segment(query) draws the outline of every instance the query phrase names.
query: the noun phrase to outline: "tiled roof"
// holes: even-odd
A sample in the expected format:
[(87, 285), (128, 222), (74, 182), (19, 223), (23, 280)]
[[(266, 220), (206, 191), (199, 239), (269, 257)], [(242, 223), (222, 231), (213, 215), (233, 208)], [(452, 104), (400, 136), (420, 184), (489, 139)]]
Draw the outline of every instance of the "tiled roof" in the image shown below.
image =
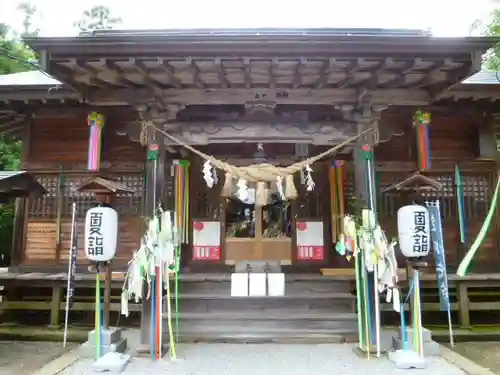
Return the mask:
[(0, 75), (0, 86), (50, 86), (61, 85), (62, 83), (46, 74), (45, 74), (40, 71), (36, 70), (34, 71), (16, 73), (10, 74)]

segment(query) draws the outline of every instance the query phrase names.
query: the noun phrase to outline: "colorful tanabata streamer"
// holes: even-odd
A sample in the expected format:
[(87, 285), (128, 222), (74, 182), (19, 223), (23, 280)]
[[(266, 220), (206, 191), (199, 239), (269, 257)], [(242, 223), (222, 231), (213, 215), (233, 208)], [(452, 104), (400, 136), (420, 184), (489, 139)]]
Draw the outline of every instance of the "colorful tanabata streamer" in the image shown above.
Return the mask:
[(429, 131), (428, 127), (429, 127), (431, 120), (431, 113), (425, 112), (418, 110), (415, 114), (413, 119), (413, 123), (416, 130), (418, 165), (419, 170), (423, 171), (431, 168), (430, 150)]
[(473, 258), (475, 254), (479, 248), (482, 244), (490, 228), (498, 203), (499, 194), (500, 186), (500, 177), (499, 175), (497, 182), (495, 190), (489, 210), (481, 229), (468, 252), (460, 264), (457, 271), (457, 275), (463, 277), (467, 273)]
[(330, 184), (330, 198), (331, 206), (332, 228), (332, 242), (337, 244), (343, 232), (343, 223), (346, 212), (344, 192), (345, 190), (345, 162), (342, 160), (333, 160), (329, 170)]
[(100, 164), (102, 148), (102, 129), (104, 126), (104, 116), (96, 112), (93, 112), (87, 117), (88, 125), (90, 128), (89, 145), (88, 152), (88, 160), (87, 169), (90, 171), (97, 172), (100, 168)]
[(174, 163), (175, 172), (174, 203), (176, 226), (179, 232), (180, 243), (189, 243), (189, 224), (190, 226), (189, 214), (189, 161), (185, 160), (176, 160)]
[(464, 191), (461, 176), (460, 170), (458, 166), (459, 165), (455, 165), (455, 177), (454, 175), (456, 189), (457, 205), (458, 217), (459, 221), (460, 241), (464, 245), (466, 242), (466, 226), (467, 228), (466, 221), (464, 199)]

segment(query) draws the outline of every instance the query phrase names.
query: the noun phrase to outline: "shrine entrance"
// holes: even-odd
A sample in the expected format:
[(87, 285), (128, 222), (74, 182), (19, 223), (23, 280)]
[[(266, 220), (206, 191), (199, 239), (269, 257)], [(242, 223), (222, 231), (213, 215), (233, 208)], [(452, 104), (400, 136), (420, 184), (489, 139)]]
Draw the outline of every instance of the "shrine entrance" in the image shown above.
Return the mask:
[(243, 200), (235, 196), (225, 200), (225, 231), (224, 242), (226, 263), (231, 263), (239, 261), (278, 261), (283, 264), (291, 264), (292, 258), (292, 202), (281, 199), (277, 192), (271, 192), (268, 204), (262, 207), (255, 205), (255, 188), (251, 187), (248, 190), (248, 197)]
[[(299, 172), (295, 177), (295, 182), (298, 192), (298, 198), (290, 201), (282, 198), (276, 188), (270, 186), (268, 203), (263, 206), (255, 205), (256, 186), (249, 184), (247, 196), (243, 199), (239, 196), (237, 187), (231, 197), (220, 197), (221, 190), (224, 185), (224, 174), (218, 173), (215, 184), (212, 188), (207, 187), (202, 175), (193, 171), (203, 170), (202, 162), (195, 157), (191, 161), (190, 204), (191, 216), (193, 223), (191, 242), (194, 262), (210, 262), (217, 261), (222, 264), (231, 265), (247, 261), (261, 261), (278, 263), (283, 266), (294, 265), (304, 265), (318, 268), (325, 267), (345, 267), (345, 259), (336, 255), (333, 242), (332, 232), (333, 218), (331, 200), (331, 182), (329, 178), (330, 161), (326, 160), (313, 165), (313, 176), (316, 186), (313, 191), (308, 191), (302, 181), (304, 177)], [(254, 152), (259, 144), (248, 143), (236, 145), (210, 145), (220, 153), (227, 151), (225, 160), (233, 165), (241, 166), (255, 164)], [(288, 165), (297, 160), (293, 155), (295, 144), (265, 144), (267, 162), (282, 166)], [(217, 156), (222, 159), (225, 154)]]

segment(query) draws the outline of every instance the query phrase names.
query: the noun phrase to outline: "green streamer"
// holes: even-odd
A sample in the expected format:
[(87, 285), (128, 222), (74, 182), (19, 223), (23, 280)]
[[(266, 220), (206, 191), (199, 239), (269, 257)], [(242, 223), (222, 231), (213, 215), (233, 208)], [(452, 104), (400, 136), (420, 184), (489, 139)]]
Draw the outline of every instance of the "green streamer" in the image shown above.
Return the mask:
[(174, 286), (175, 292), (175, 328), (176, 340), (179, 341), (179, 308), (180, 310), (179, 301), (179, 289), (180, 267), (180, 249), (179, 251), (180, 244), (176, 247), (175, 252), (175, 258), (174, 256), (175, 262), (175, 288)]
[[(356, 284), (356, 299), (358, 315), (359, 348), (364, 351), (366, 350), (365, 344), (366, 345), (364, 330), (364, 322), (363, 318), (364, 316), (363, 299), (363, 295), (361, 283), (361, 278), (362, 256), (360, 252), (358, 252), (355, 257), (355, 262)], [(354, 248), (353, 251), (357, 251)], [(357, 248), (357, 243), (355, 245)]]
[(486, 218), (474, 242), (464, 258), (460, 264), (457, 271), (457, 276), (463, 277), (467, 274), (471, 263), (474, 256), (477, 251), (482, 244), (490, 228), (496, 208), (499, 195), (500, 185), (500, 177), (499, 175), (497, 182), (495, 190), (489, 210)]

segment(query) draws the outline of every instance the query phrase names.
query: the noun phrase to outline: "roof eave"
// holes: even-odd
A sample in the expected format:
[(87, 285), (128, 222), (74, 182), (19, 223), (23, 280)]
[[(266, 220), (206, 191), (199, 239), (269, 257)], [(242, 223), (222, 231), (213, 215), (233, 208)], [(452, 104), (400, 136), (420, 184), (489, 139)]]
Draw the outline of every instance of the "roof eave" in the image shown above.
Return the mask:
[(32, 37), (24, 38), (25, 43), (38, 52), (48, 50), (54, 53), (81, 48), (83, 53), (92, 51), (97, 48), (106, 46), (112, 52), (127, 46), (130, 51), (139, 46), (142, 50), (149, 45), (176, 45), (177, 49), (182, 49), (182, 45), (213, 46), (215, 55), (217, 46), (237, 45), (242, 49), (254, 49), (256, 45), (268, 44), (283, 45), (291, 45), (304, 43), (351, 44), (355, 49), (355, 45), (372, 45), (392, 47), (399, 46), (409, 48), (438, 50), (443, 47), (446, 51), (452, 49), (458, 53), (468, 53), (487, 50), (500, 42), (500, 38), (496, 37), (439, 38), (435, 37), (393, 36), (359, 35), (310, 35), (286, 34), (236, 34), (232, 35), (184, 34), (125, 34), (101, 35), (70, 37)]

